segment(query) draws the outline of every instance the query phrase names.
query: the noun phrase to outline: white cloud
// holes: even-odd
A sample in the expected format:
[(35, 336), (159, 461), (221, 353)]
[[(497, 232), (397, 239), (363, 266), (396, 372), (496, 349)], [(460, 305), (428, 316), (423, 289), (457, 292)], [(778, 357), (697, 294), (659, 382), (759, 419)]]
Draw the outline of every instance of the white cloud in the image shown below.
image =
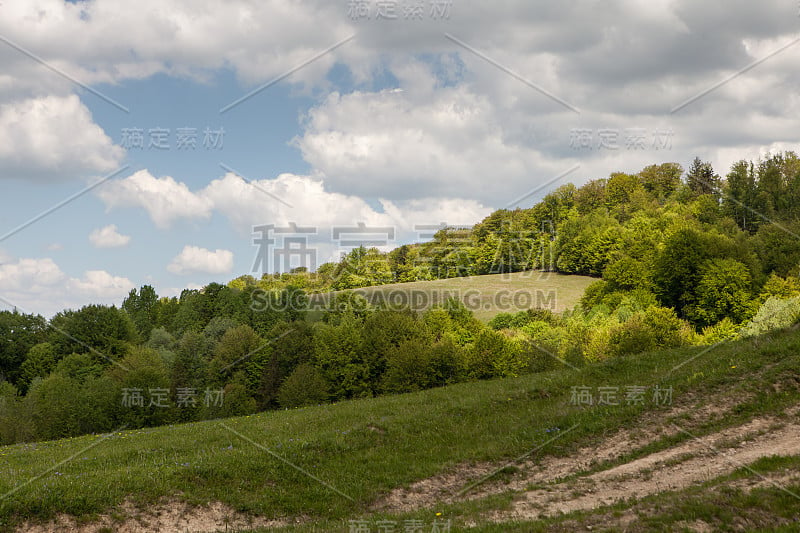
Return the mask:
[(120, 304), (122, 300), (134, 286), (129, 279), (112, 275), (103, 270), (92, 270), (85, 272), (82, 278), (73, 278), (64, 273), (51, 258), (21, 258), (10, 263), (0, 264), (0, 292), (5, 300), (25, 311), (43, 314), (48, 316), (67, 308), (78, 308), (90, 303), (113, 304)]
[(178, 256), (173, 259), (167, 267), (167, 270), (175, 274), (183, 275), (193, 273), (220, 274), (225, 274), (230, 273), (233, 269), (233, 254), (231, 251), (220, 249), (213, 251), (195, 246), (186, 245)]
[[(240, 234), (251, 234), (253, 226), (267, 224), (286, 226), (292, 223), (316, 228), (321, 238), (329, 238), (332, 226), (352, 226), (358, 223), (374, 226), (393, 226), (407, 238), (414, 233), (414, 225), (445, 222), (449, 224), (473, 224), (492, 212), (490, 208), (475, 200), (460, 198), (424, 198), (396, 201), (385, 199), (380, 201), (382, 210), (378, 210), (358, 196), (326, 191), (327, 180), (320, 176), (300, 176), (292, 174), (283, 174), (274, 179), (265, 179), (248, 182), (230, 172), (194, 193), (183, 183), (167, 178), (158, 181), (143, 170), (134, 175), (115, 183), (112, 191), (106, 187), (99, 195), (109, 208), (122, 205), (139, 206), (147, 210), (156, 226), (164, 227), (165, 220), (171, 222), (181, 218), (198, 218), (198, 211), (186, 208), (191, 205), (200, 206), (203, 218), (209, 218), (212, 212), (223, 214)], [(177, 202), (159, 198), (156, 189), (168, 190), (181, 197)], [(146, 187), (137, 186), (143, 181), (151, 185)], [(157, 208), (154, 202), (161, 202)]]
[[(415, 91), (383, 91), (376, 93), (357, 92), (347, 95), (332, 94), (322, 104), (309, 111), (304, 134), (295, 140), (305, 159), (326, 177), (326, 184), (333, 190), (359, 196), (410, 199), (425, 197), (448, 198), (465, 197), (502, 204), (512, 200), (514, 192), (526, 186), (533, 175), (543, 180), (560, 172), (564, 163), (548, 162), (537, 148), (518, 144), (508, 137), (496, 108), (488, 99), (472, 92), (466, 86), (426, 92), (426, 98), (419, 98)], [(494, 186), (501, 181), (504, 187)]]
[(85, 295), (90, 298), (102, 299), (117, 298), (127, 295), (132, 288), (134, 288), (133, 284), (129, 279), (122, 277), (114, 276), (103, 270), (94, 270), (85, 272), (83, 279), (70, 279), (67, 286), (68, 290), (75, 293)]
[(112, 224), (102, 228), (96, 229), (91, 232), (89, 236), (89, 239), (93, 246), (100, 248), (107, 248), (124, 247), (130, 242), (131, 237), (119, 233), (116, 225)]
[[(546, 1), (512, 0), (498, 4), (466, 0), (453, 3), (448, 20), (392, 21), (350, 20), (347, 4), (325, 0), (206, 3), (203, 10), (176, 0), (143, 0), (134, 4), (33, 0), (4, 3), (0, 33), (84, 83), (95, 84), (147, 78), (157, 73), (206, 79), (231, 68), (245, 85), (241, 94), (298, 66), (345, 37), (356, 34), (356, 39), (296, 71), (285, 81), (327, 91), (334, 84), (326, 77), (335, 63), (348, 67), (360, 92), (331, 96), (309, 112), (305, 131), (296, 141), (316, 173), (324, 174), (328, 191), (398, 200), (422, 197), (468, 197), (498, 206), (557, 175), (578, 160), (584, 164), (577, 182), (663, 159), (687, 163), (698, 153), (793, 141), (800, 101), (791, 91), (800, 79), (796, 65), (800, 47), (789, 48), (673, 115), (669, 109), (777, 49), (796, 35), (794, 8), (781, 1), (720, 3), (674, 0), (555, 3)], [(671, 126), (682, 146), (667, 154), (574, 153), (568, 144), (570, 128), (653, 128)], [(9, 46), (0, 46), (0, 100), (22, 103), (70, 93), (75, 86)], [(81, 137), (91, 142), (75, 160), (80, 170), (106, 168), (121, 155), (89, 146), (118, 148), (94, 135), (91, 121), (84, 118)], [(18, 174), (55, 175), (47, 155), (29, 169), (20, 167), (16, 157), (28, 158), (16, 145), (0, 163)], [(443, 36), (446, 31), (528, 81), (524, 83)], [(531, 86), (535, 85), (583, 109), (578, 116)], [(384, 87), (387, 79), (396, 79), (401, 92), (372, 92), (373, 84)], [(491, 184), (500, 178), (509, 190), (507, 195)], [(265, 94), (241, 104), (250, 107)]]
[(0, 105), (0, 177), (44, 181), (62, 181), (90, 175), (105, 174), (117, 168), (124, 156), (124, 150), (113, 142), (98, 125), (94, 123), (91, 114), (75, 94), (64, 97), (51, 96), (13, 101)]
[(211, 214), (211, 203), (206, 199), (192, 193), (184, 183), (179, 183), (169, 176), (158, 178), (153, 176), (146, 170), (140, 170), (126, 179), (110, 181), (98, 188), (97, 194), (104, 202), (109, 209), (119, 207), (140, 207), (146, 210), (155, 224), (161, 228), (169, 227), (175, 219), (183, 218), (190, 219), (208, 219)]

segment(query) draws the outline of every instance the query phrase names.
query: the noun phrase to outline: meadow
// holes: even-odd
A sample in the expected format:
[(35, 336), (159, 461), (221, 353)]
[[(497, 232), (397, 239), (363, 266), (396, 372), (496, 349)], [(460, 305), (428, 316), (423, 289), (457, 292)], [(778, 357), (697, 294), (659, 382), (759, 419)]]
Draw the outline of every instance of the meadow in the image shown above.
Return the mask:
[[(553, 371), (519, 377), (459, 384), (425, 391), (218, 420), (131, 431), (121, 429), (108, 434), (0, 447), (0, 530), (13, 531), (27, 520), (43, 522), (65, 513), (88, 522), (109, 511), (121, 523), (130, 517), (118, 510), (124, 504), (143, 513), (148, 506), (178, 501), (195, 507), (218, 501), (236, 512), (275, 520), (296, 531), (348, 531), (350, 520), (451, 520), (454, 530), (461, 530), (468, 524), (484, 531), (512, 531), (557, 530), (570, 519), (591, 523), (591, 512), (522, 523), (493, 524), (489, 513), (506, 508), (513, 499), (508, 495), (459, 501), (403, 512), (379, 512), (374, 505), (390, 491), (466, 464), (499, 464), (523, 457), (536, 460), (573, 454), (582, 447), (597, 446), (618, 430), (638, 428), (645, 419), (656, 425), (677, 405), (693, 405), (679, 420), (696, 437), (761, 416), (785, 417), (785, 410), (800, 403), (800, 333), (790, 330), (712, 347), (690, 347), (614, 359), (576, 370), (564, 367)], [(800, 502), (769, 486), (768, 495), (755, 499), (735, 490), (716, 494), (716, 503), (703, 504), (690, 491), (664, 496), (656, 522), (652, 516), (639, 518), (644, 530), (668, 529), (687, 516), (679, 509), (688, 506), (713, 525), (720, 512), (744, 517), (757, 511), (765, 523), (777, 524), (781, 515), (800, 512)], [(597, 405), (575, 404), (575, 388), (625, 387), (633, 385), (671, 390), (670, 405), (648, 399), (640, 404)], [(646, 447), (625, 452), (623, 461), (691, 439), (681, 433), (655, 440)], [(690, 414), (713, 403), (730, 405), (729, 416), (693, 418)], [(797, 467), (796, 459), (786, 458), (764, 463), (761, 469)], [(498, 469), (499, 477), (513, 474), (514, 468)], [(775, 506), (782, 511), (768, 514)]]

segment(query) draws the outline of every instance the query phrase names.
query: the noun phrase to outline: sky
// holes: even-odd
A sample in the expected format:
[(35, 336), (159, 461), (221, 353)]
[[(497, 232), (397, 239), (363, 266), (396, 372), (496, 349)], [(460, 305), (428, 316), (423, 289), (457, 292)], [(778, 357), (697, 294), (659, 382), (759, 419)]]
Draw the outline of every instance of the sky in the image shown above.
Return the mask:
[(695, 156), (711, 162), (722, 176), (735, 161), (796, 148), (800, 122), (800, 8), (795, 0), (608, 0), (542, 1), (390, 0), (118, 1), (0, 0), (0, 307), (47, 315), (92, 303), (119, 304), (131, 289), (150, 283), (162, 297), (241, 276), (334, 260), (360, 241), (386, 248), (427, 239), (438, 225), (473, 225), (497, 208), (529, 207), (560, 185), (604, 177), (618, 171), (634, 173), (653, 163), (676, 162), (687, 168)]

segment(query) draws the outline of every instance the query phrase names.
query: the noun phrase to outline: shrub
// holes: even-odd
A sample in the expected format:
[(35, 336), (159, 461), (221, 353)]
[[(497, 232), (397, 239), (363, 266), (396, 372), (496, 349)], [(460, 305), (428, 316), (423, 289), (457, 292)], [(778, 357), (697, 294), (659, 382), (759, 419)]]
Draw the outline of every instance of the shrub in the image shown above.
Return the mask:
[(714, 324), (726, 317), (737, 323), (741, 323), (751, 317), (754, 310), (751, 301), (752, 295), (750, 291), (752, 285), (752, 281), (750, 273), (746, 266), (740, 262), (732, 259), (713, 259), (705, 262), (701, 270), (701, 277), (695, 291), (695, 302), (685, 307), (685, 315), (692, 323), (702, 326)]
[(77, 381), (69, 377), (59, 374), (52, 374), (43, 380), (35, 380), (25, 400), (30, 406), (32, 413), (32, 420), (36, 433), (36, 437), (43, 440), (67, 437), (78, 434), (80, 426), (76, 415), (82, 408), (80, 401), (79, 386)]
[(464, 378), (466, 370), (466, 362), (464, 349), (458, 346), (448, 339), (446, 339), (441, 342), (436, 343), (430, 347), (429, 368), (431, 386), (441, 386), (458, 382)]
[(433, 377), (430, 371), (431, 362), (428, 345), (418, 340), (409, 340), (387, 350), (387, 367), (383, 382), (383, 389), (389, 392), (409, 392), (424, 389), (433, 386)]
[(653, 332), (645, 322), (644, 317), (638, 313), (627, 321), (611, 329), (608, 343), (609, 355), (616, 356), (639, 353), (652, 350), (656, 347), (655, 336)]
[(788, 327), (796, 323), (800, 318), (800, 297), (786, 299), (782, 299), (771, 297), (762, 305), (752, 320), (741, 328), (740, 337), (750, 337), (760, 335), (768, 332), (772, 330)]
[(800, 295), (800, 279), (790, 276), (783, 278), (773, 273), (767, 280), (763, 287), (759, 298), (764, 301), (771, 297), (775, 297), (783, 299), (792, 298)]
[(18, 383), (23, 392), (26, 390), (35, 377), (45, 378), (55, 367), (57, 363), (57, 354), (52, 344), (46, 342), (34, 345), (29, 351), (25, 359), (20, 368), (20, 375)]
[(494, 377), (518, 375), (525, 366), (519, 349), (507, 340), (501, 333), (488, 329), (484, 329), (477, 334), (474, 344), (468, 349), (467, 363), (469, 376), (475, 379), (489, 379)]
[(735, 339), (740, 329), (741, 328), (726, 317), (721, 321), (714, 325), (704, 328), (701, 335), (698, 338), (698, 344), (703, 345), (712, 345), (721, 342)]
[(317, 369), (308, 363), (304, 363), (297, 366), (290, 376), (283, 382), (278, 391), (278, 401), (281, 407), (288, 408), (300, 407), (310, 405), (315, 405), (326, 402), (329, 397), (328, 384)]

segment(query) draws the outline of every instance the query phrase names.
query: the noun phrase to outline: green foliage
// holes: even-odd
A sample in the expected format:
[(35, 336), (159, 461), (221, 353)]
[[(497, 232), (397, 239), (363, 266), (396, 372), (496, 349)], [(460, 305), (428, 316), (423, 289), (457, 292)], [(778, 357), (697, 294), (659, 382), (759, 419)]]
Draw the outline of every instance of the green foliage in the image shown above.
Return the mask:
[(175, 345), (175, 337), (164, 328), (159, 327), (151, 330), (149, 340), (144, 344), (148, 347), (161, 351), (170, 351)]
[(122, 308), (131, 318), (137, 330), (142, 338), (149, 338), (151, 330), (157, 325), (158, 319), (158, 296), (154, 288), (149, 285), (143, 285), (138, 292), (134, 289), (131, 290), (127, 298), (123, 301)]
[(721, 342), (733, 340), (737, 337), (740, 327), (727, 317), (716, 324), (703, 328), (701, 337), (700, 335), (697, 343), (703, 345), (713, 345)]
[(83, 382), (92, 377), (97, 377), (101, 375), (106, 366), (97, 361), (89, 354), (83, 354), (73, 353), (61, 359), (56, 366), (54, 373), (62, 375), (78, 381)]
[(693, 291), (699, 281), (700, 275), (700, 266), (711, 257), (713, 246), (710, 238), (693, 229), (686, 228), (678, 230), (669, 237), (655, 260), (653, 279), (657, 295), (662, 305), (674, 308), (680, 315), (685, 307), (693, 302)]
[(125, 356), (140, 339), (133, 322), (127, 313), (113, 306), (89, 305), (77, 311), (66, 311), (59, 313), (51, 320), (52, 328), (50, 339), (58, 354), (63, 355), (74, 353), (89, 354), (96, 363), (106, 365)]
[[(119, 405), (119, 421), (127, 426), (138, 427), (163, 424), (172, 421), (175, 415), (170, 400), (170, 380), (169, 369), (162, 357), (157, 351), (145, 348), (136, 348), (116, 365), (108, 369), (106, 374), (119, 390), (117, 398)], [(143, 405), (136, 405), (130, 398), (138, 393), (144, 398)]]
[(383, 378), (383, 389), (388, 392), (408, 392), (428, 388), (433, 385), (433, 380), (429, 370), (430, 362), (430, 345), (418, 339), (412, 339), (391, 347), (386, 354), (387, 366), (386, 372)]
[(361, 329), (361, 324), (357, 317), (350, 313), (345, 313), (341, 317), (337, 325), (321, 323), (316, 325), (314, 334), (315, 359), (314, 364), (331, 386), (332, 397), (336, 400), (347, 398), (370, 396), (371, 387), (369, 380), (369, 367), (363, 355)]
[(707, 194), (717, 194), (720, 183), (720, 178), (715, 173), (711, 164), (707, 162), (703, 162), (700, 158), (695, 158), (689, 171), (686, 176), (687, 184), (691, 192), (696, 196)]
[(220, 316), (216, 316), (210, 320), (203, 330), (203, 334), (214, 342), (218, 342), (227, 331), (239, 325), (236, 321), (228, 317)]
[(641, 353), (661, 348), (671, 348), (690, 344), (693, 339), (692, 330), (688, 323), (678, 318), (672, 309), (656, 307), (651, 307), (645, 310), (635, 313), (629, 319), (610, 328), (608, 336), (608, 351), (610, 356), (615, 357), (625, 355)]
[(759, 298), (762, 301), (766, 301), (768, 298), (773, 297), (784, 299), (800, 296), (800, 279), (791, 276), (784, 278), (772, 273), (762, 288)]
[(488, 379), (496, 377), (515, 376), (520, 374), (525, 367), (525, 363), (519, 345), (511, 342), (501, 333), (488, 329), (483, 329), (478, 333), (472, 346), (467, 349), (466, 359), (468, 375), (474, 379)]
[(342, 290), (384, 284), (393, 281), (392, 269), (388, 257), (375, 248), (366, 248), (362, 246), (354, 249), (343, 257), (338, 266), (335, 273), (335, 280), (331, 286), (332, 290)]
[(363, 296), (352, 291), (345, 291), (340, 293), (333, 293), (329, 295), (329, 299), (325, 308), (322, 319), (325, 323), (338, 324), (346, 314), (361, 320), (365, 319), (373, 310), (369, 303)]
[(800, 235), (800, 222), (794, 220), (780, 223), (762, 224), (753, 239), (755, 247), (762, 262), (765, 271), (784, 277), (789, 276), (800, 276), (800, 240), (795, 236)]
[(753, 314), (754, 310), (751, 291), (752, 281), (750, 273), (745, 265), (733, 259), (713, 259), (705, 262), (702, 267), (700, 279), (694, 292), (695, 296), (694, 302), (686, 307), (686, 315), (689, 320), (702, 327), (714, 324), (727, 317), (736, 323), (740, 323), (748, 319)]
[(171, 368), (170, 377), (173, 390), (180, 388), (199, 388), (205, 383), (207, 372), (208, 362), (211, 358), (214, 346), (212, 341), (199, 332), (190, 331), (185, 333), (178, 343), (174, 360)]
[(742, 328), (740, 332), (740, 337), (750, 337), (760, 335), (773, 330), (791, 326), (800, 320), (800, 297), (785, 299), (770, 297), (758, 310), (754, 317), (746, 324)]
[(422, 346), (427, 346), (430, 342), (430, 336), (425, 328), (425, 324), (410, 312), (405, 312), (383, 309), (375, 312), (365, 320), (362, 332), (362, 348), (364, 355), (364, 359), (369, 369), (369, 378), (371, 383), (380, 383), (382, 375), (386, 368), (388, 354), (390, 350), (410, 341), (416, 341)]
[(676, 163), (666, 163), (659, 165), (651, 165), (643, 169), (638, 175), (645, 190), (663, 202), (678, 189), (683, 171), (682, 167)]
[(312, 326), (303, 320), (289, 323), (283, 322), (277, 324), (269, 333), (268, 337), (272, 340), (269, 361), (262, 373), (257, 399), (261, 408), (273, 406), (278, 398), (279, 389), (284, 381), (300, 365), (309, 364), (315, 360), (315, 350)]
[(0, 362), (0, 381), (7, 380), (13, 383), (17, 381), (24, 360), (29, 351), (33, 346), (46, 340), (46, 322), (41, 316), (21, 314), (15, 311), (0, 311)]
[(325, 403), (329, 397), (328, 385), (318, 370), (309, 364), (304, 363), (297, 366), (280, 387), (277, 397), (281, 407), (286, 408), (300, 407)]
[(208, 383), (217, 386), (221, 386), (230, 381), (231, 377), (238, 372), (243, 372), (243, 383), (249, 393), (254, 394), (259, 388), (261, 377), (269, 362), (271, 347), (249, 325), (243, 325), (226, 330), (214, 350), (214, 356), (211, 360), (208, 367)]
[(621, 248), (622, 241), (620, 227), (618, 221), (607, 214), (598, 211), (582, 217), (573, 217), (565, 221), (559, 229), (557, 241), (558, 258), (556, 262), (559, 272), (599, 276), (617, 251)]
[(52, 344), (46, 342), (37, 344), (30, 349), (20, 369), (20, 375), (18, 384), (23, 392), (25, 391), (33, 380), (38, 377), (43, 378), (49, 374), (55, 367), (58, 361), (56, 352)]
[(647, 263), (632, 258), (627, 256), (623, 256), (607, 265), (603, 272), (603, 278), (608, 284), (608, 291), (620, 291), (640, 289), (648, 290), (652, 289), (652, 273)]
[(36, 436), (41, 439), (53, 439), (72, 436), (78, 434), (80, 426), (78, 416), (82, 408), (80, 394), (80, 385), (76, 380), (59, 373), (55, 373), (42, 380), (34, 380), (25, 401), (29, 406), (32, 416), (32, 422)]

